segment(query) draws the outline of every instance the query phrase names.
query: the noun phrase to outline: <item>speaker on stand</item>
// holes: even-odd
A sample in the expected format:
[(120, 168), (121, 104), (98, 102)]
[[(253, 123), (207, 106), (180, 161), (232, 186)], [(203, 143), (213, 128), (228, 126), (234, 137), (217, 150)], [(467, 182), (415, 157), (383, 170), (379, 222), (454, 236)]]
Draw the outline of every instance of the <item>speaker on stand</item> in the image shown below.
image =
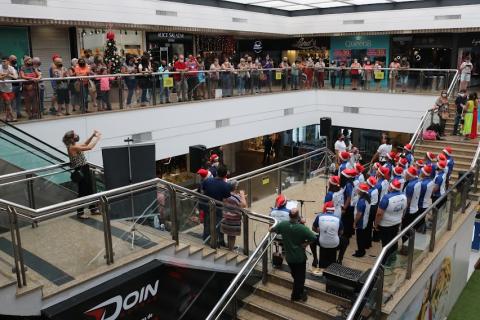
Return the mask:
[[(332, 133), (331, 131), (332, 121), (330, 117), (323, 117), (321, 118), (320, 119), (320, 136), (325, 136), (326, 140), (325, 146), (330, 149), (332, 150), (334, 145), (330, 145), (332, 140)], [(330, 163), (328, 159), (329, 159), (327, 154), (325, 160), (325, 180), (326, 178), (325, 184), (326, 188), (325, 192), (327, 192), (328, 184), (328, 178), (330, 171)]]

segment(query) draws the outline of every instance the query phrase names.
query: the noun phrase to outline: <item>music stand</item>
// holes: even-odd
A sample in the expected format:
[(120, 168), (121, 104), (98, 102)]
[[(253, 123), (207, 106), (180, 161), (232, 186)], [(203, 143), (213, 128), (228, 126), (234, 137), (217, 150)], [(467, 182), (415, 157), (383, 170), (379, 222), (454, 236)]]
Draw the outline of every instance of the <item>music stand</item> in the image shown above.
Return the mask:
[(296, 199), (298, 200), (294, 200), (300, 203), (300, 217), (303, 217), (303, 208), (305, 203), (314, 203), (317, 201), (309, 200), (302, 200)]
[[(150, 238), (142, 232), (136, 228), (137, 222), (135, 217), (134, 208), (135, 210), (133, 195), (134, 194), (130, 193), (130, 200), (131, 212), (132, 226), (129, 231), (129, 237), (131, 240), (131, 249), (135, 248), (134, 247), (135, 238), (137, 237), (139, 238), (143, 238), (149, 241), (150, 241)], [(131, 145), (134, 141), (134, 139), (130, 138), (128, 138), (123, 141), (127, 143), (128, 158), (129, 178), (129, 184), (131, 185), (133, 182), (132, 166), (131, 155)]]

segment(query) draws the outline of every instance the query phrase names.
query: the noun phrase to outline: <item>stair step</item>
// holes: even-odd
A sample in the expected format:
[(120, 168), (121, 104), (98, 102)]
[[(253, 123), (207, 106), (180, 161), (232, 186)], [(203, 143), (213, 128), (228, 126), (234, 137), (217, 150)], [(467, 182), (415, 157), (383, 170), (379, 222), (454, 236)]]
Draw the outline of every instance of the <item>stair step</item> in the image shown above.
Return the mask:
[(248, 256), (240, 255), (238, 255), (237, 260), (237, 265), (239, 265), (247, 261), (245, 260), (248, 260)]
[(269, 318), (264, 317), (258, 314), (256, 314), (244, 308), (241, 308), (237, 313), (237, 319), (242, 320), (269, 320)]
[(203, 248), (202, 257), (202, 259), (204, 259), (216, 253), (217, 251), (214, 249), (208, 247), (204, 247), (206, 248)]
[(244, 308), (254, 313), (272, 320), (311, 320), (320, 319), (316, 316), (311, 316), (292, 308), (292, 304), (297, 304), (301, 307), (305, 307), (304, 303), (295, 302), (295, 303), (290, 302), (289, 297), (281, 303), (279, 303), (255, 294), (253, 294), (243, 299)]
[(179, 243), (179, 244), (175, 246), (175, 254), (177, 254), (182, 251), (186, 250), (190, 248), (190, 245), (183, 243)]
[[(308, 295), (322, 300), (323, 301), (337, 305), (341, 305), (347, 308), (350, 304), (350, 301), (346, 299), (330, 294), (323, 290), (319, 290), (318, 288), (314, 288), (306, 283), (305, 287), (307, 291)], [(282, 274), (278, 273), (274, 275), (269, 273), (268, 277), (268, 281), (287, 288), (291, 290), (293, 285), (291, 278), (286, 279)]]
[[(427, 151), (431, 151), (437, 153), (437, 154), (441, 152), (445, 146), (443, 145), (428, 145), (430, 146), (420, 144), (415, 147), (415, 153), (422, 152), (423, 152), (424, 155)], [(458, 155), (469, 156), (473, 156), (474, 155), (476, 150), (473, 148), (459, 148), (455, 147), (453, 151), (454, 153), (453, 155), (455, 159)]]
[(223, 251), (223, 250), (221, 251), (217, 251), (215, 255), (214, 260), (216, 261), (220, 259), (221, 259), (226, 256), (228, 252), (227, 251)]
[(190, 246), (189, 254), (190, 256), (194, 255), (198, 253), (204, 249), (203, 247)]
[[(457, 147), (469, 149), (473, 148), (475, 151), (478, 144), (478, 140), (463, 140), (459, 141), (451, 140), (424, 140), (420, 142), (419, 146), (421, 145), (426, 146), (430, 146), (439, 145), (444, 147), (448, 145), (452, 147), (454, 149)], [(462, 137), (458, 137), (459, 140)]]
[(290, 309), (295, 310), (303, 315), (314, 317), (318, 319), (330, 319), (341, 314), (336, 309), (337, 304), (328, 302), (309, 294), (307, 301), (299, 303), (290, 301), (291, 289), (281, 285), (276, 284), (272, 282), (267, 282), (267, 284), (258, 284), (254, 293), (255, 296), (259, 296), (287, 307)]

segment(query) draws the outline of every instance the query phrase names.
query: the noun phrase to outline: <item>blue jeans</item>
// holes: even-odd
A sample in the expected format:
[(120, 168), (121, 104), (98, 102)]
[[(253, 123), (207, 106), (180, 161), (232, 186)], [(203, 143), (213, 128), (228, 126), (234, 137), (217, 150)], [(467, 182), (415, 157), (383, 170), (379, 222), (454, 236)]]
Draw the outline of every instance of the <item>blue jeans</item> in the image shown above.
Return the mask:
[(125, 78), (125, 83), (127, 87), (128, 91), (127, 98), (127, 105), (130, 105), (132, 102), (133, 95), (135, 91), (136, 87), (137, 84), (136, 79), (133, 79)]
[(245, 94), (245, 78), (243, 77), (238, 77), (237, 80), (237, 87), (238, 95), (242, 95)]
[(299, 85), (299, 75), (292, 75), (291, 89), (293, 89), (297, 90)]
[(160, 103), (164, 103), (169, 102), (169, 99), (170, 89), (164, 87), (163, 79), (164, 78), (160, 77), (159, 85), (160, 99)]
[(146, 103), (149, 102), (148, 99), (147, 94), (148, 96), (148, 90), (147, 88), (143, 88), (142, 90), (141, 97), (141, 101), (142, 103)]

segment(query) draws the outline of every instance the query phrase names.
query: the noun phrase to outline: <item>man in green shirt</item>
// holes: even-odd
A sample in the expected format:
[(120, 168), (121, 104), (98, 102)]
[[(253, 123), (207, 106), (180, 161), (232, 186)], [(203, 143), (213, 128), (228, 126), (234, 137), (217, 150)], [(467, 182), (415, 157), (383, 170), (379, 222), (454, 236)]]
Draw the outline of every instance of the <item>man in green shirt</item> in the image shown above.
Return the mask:
[(289, 221), (280, 222), (277, 226), (270, 228), (270, 231), (275, 232), (282, 235), (284, 248), (286, 252), (286, 260), (289, 266), (294, 283), (291, 298), (292, 301), (307, 301), (307, 296), (304, 290), (304, 286), (306, 274), (306, 265), (307, 257), (304, 249), (312, 242), (316, 240), (316, 235), (300, 222), (298, 209), (292, 209), (289, 215), (291, 220)]

